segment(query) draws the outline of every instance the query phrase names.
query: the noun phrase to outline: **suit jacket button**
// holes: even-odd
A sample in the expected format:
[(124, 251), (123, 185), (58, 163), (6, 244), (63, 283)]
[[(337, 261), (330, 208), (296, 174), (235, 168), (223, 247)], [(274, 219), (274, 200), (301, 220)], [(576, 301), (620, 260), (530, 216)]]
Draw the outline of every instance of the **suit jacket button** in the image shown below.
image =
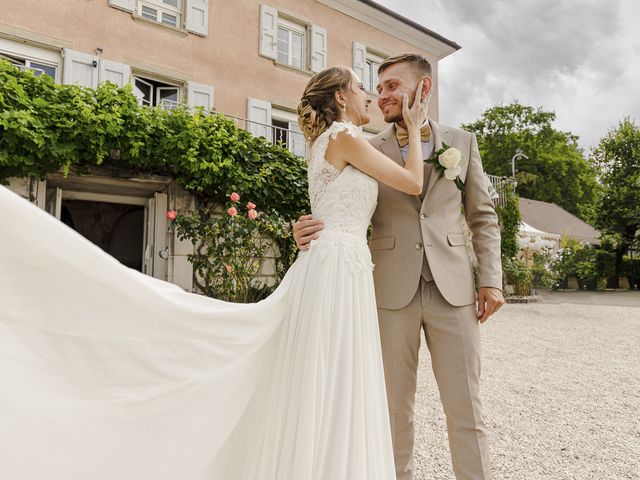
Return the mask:
[(417, 243), (415, 246), (416, 249), (418, 250), (422, 248), (422, 244), (421, 243)]
[(427, 215), (423, 213), (420, 215), (420, 219), (423, 220), (425, 220), (427, 217)]

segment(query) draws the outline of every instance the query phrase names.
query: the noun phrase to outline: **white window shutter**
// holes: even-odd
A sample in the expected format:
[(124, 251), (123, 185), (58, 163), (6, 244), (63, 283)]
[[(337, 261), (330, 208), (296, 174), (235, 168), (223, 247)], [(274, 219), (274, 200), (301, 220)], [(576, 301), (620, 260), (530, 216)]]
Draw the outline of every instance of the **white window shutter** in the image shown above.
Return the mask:
[(311, 71), (318, 72), (326, 68), (327, 62), (327, 30), (316, 25), (311, 25), (311, 45), (312, 49), (311, 64)]
[(99, 79), (100, 82), (110, 81), (122, 88), (130, 82), (131, 69), (129, 65), (124, 64), (107, 60), (101, 59), (99, 69), (100, 72)]
[(95, 88), (98, 82), (98, 70), (97, 57), (92, 55), (68, 49), (64, 49), (63, 84), (72, 84)]
[(119, 8), (126, 11), (134, 13), (135, 9), (136, 0), (109, 0), (109, 5), (113, 7)]
[(189, 106), (194, 107), (202, 107), (207, 111), (212, 111), (214, 106), (214, 87), (210, 85), (190, 81), (187, 84), (187, 101)]
[(247, 130), (255, 136), (258, 137), (262, 136), (269, 141), (273, 141), (272, 114), (270, 102), (265, 101), (249, 97), (247, 109), (248, 115)]
[(366, 47), (364, 44), (353, 41), (353, 52), (352, 67), (354, 71), (360, 80), (364, 81), (366, 58)]
[(297, 122), (289, 122), (288, 126), (289, 130), (288, 135), (288, 145), (289, 149), (293, 154), (304, 158), (306, 155), (306, 142)]
[(278, 19), (278, 11), (274, 8), (264, 4), (260, 4), (260, 54), (269, 58), (276, 59), (277, 57), (277, 41)]
[(206, 36), (208, 33), (208, 20), (209, 0), (187, 0), (186, 5), (186, 22), (185, 26), (188, 31), (199, 35)]

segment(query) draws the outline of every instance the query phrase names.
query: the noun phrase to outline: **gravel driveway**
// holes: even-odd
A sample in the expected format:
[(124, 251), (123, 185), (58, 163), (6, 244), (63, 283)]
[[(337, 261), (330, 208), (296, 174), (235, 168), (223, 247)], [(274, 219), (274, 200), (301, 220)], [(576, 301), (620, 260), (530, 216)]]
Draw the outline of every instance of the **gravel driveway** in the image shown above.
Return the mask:
[[(616, 293), (596, 295), (588, 299), (578, 294), (542, 294), (542, 304), (508, 304), (483, 327), (483, 405), (492, 454), (494, 478), (498, 480), (640, 479), (640, 294), (632, 293), (624, 297), (615, 297)], [(445, 424), (427, 350), (423, 343), (419, 376), (416, 429), (416, 480), (453, 480)]]

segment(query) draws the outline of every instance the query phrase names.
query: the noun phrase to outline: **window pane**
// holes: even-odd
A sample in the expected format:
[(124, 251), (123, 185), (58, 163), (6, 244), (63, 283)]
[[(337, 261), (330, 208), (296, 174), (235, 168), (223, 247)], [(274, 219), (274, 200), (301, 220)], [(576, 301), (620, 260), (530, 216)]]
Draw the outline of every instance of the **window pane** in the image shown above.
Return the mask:
[(157, 10), (151, 8), (143, 5), (141, 11), (141, 15), (146, 18), (148, 18), (157, 21)]
[(177, 25), (177, 17), (174, 15), (168, 14), (163, 12), (162, 15), (162, 23), (176, 27)]
[(178, 0), (162, 0), (162, 3), (175, 8), (178, 8)]
[(286, 29), (279, 27), (278, 30), (278, 44), (277, 48), (278, 52), (278, 61), (282, 63), (288, 63), (289, 53), (289, 33)]
[(135, 78), (134, 85), (134, 95), (138, 98), (141, 105), (145, 105), (150, 106), (152, 103), (152, 87), (142, 82)]
[(292, 32), (292, 59), (291, 64), (299, 68), (303, 68), (303, 36), (300, 34)]
[(36, 76), (43, 74), (47, 75), (54, 79), (55, 79), (56, 68), (51, 66), (41, 64), (33, 62), (30, 62), (30, 67), (33, 69)]
[(178, 89), (163, 89), (158, 92), (160, 102), (161, 100), (167, 100), (173, 102), (178, 102), (179, 97), (178, 96)]
[(276, 119), (272, 119), (272, 124), (274, 128), (274, 143), (282, 143), (286, 145), (287, 135), (287, 131), (288, 123)]

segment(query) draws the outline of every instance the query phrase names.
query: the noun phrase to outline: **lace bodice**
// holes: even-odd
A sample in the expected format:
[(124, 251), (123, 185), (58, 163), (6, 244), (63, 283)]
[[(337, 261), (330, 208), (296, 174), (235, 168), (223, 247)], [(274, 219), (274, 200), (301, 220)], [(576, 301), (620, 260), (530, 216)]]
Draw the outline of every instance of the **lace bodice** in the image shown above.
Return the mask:
[(312, 214), (324, 222), (325, 228), (321, 233), (318, 244), (339, 244), (349, 248), (348, 258), (355, 268), (364, 267), (371, 268), (370, 254), (366, 244), (366, 232), (377, 204), (378, 186), (377, 181), (351, 165), (347, 165), (343, 170), (339, 170), (325, 160), (325, 153), (331, 138), (335, 138), (339, 132), (344, 131), (353, 136), (361, 135), (361, 128), (349, 122), (335, 122), (317, 138), (312, 147), (308, 168), (309, 191)]

